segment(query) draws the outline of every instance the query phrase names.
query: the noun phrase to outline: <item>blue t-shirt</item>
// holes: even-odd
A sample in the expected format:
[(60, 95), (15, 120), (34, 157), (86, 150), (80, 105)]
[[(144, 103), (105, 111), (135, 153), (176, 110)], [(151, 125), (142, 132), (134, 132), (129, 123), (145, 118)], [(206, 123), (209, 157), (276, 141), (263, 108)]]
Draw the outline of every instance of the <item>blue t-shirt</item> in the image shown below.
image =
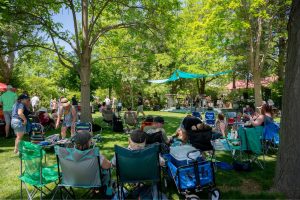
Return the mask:
[(25, 109), (25, 107), (23, 103), (18, 102), (14, 104), (12, 112), (12, 118), (17, 119), (18, 119), (22, 120), (18, 114), (18, 110), (21, 109), (24, 111)]

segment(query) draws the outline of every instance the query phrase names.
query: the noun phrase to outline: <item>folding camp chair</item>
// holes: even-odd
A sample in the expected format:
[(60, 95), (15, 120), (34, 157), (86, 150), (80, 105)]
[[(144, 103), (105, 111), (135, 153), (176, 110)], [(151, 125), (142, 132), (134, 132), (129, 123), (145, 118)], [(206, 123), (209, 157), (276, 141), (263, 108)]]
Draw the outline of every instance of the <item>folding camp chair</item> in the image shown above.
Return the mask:
[(141, 150), (131, 150), (117, 146), (115, 146), (116, 162), (116, 171), (117, 177), (118, 193), (119, 199), (125, 199), (124, 188), (125, 188), (124, 184), (131, 183), (151, 182), (153, 185), (155, 182), (157, 187), (153, 187), (154, 190), (157, 189), (158, 191), (153, 191), (153, 199), (157, 199), (157, 195), (161, 196), (161, 175), (159, 159), (159, 154), (160, 148), (158, 144), (154, 144)]
[(194, 111), (193, 113), (192, 111), (192, 116), (199, 118), (201, 121), (202, 119), (202, 117), (200, 112), (198, 112)]
[(95, 147), (96, 142), (101, 142), (102, 140), (101, 134), (102, 130), (102, 129), (101, 127), (99, 132), (98, 130), (98, 134), (93, 136), (93, 131), (93, 127), (91, 123), (90, 122), (86, 123), (82, 122), (77, 122), (75, 125), (75, 131), (76, 133), (84, 131), (87, 132), (88, 132), (94, 137), (92, 138), (93, 140), (93, 144)]
[(266, 154), (267, 154), (269, 150), (275, 151), (275, 153), (278, 149), (279, 143), (279, 132), (280, 128), (278, 124), (274, 122), (264, 123), (263, 138), (262, 138), (263, 140), (264, 150)]
[[(73, 188), (78, 188), (87, 189), (86, 193), (81, 196), (84, 198), (92, 192), (92, 189), (100, 188), (110, 181), (110, 172), (107, 172), (106, 177), (103, 170), (102, 172), (100, 164), (100, 157), (99, 148), (95, 148), (82, 151), (78, 150), (74, 148), (67, 148), (55, 146), (55, 153), (57, 158), (59, 178), (59, 183), (57, 188), (52, 198), (55, 199), (55, 196), (59, 189), (62, 200), (63, 199), (67, 199), (69, 197), (75, 199), (75, 193)], [(64, 192), (66, 196), (63, 195), (63, 191)]]
[(210, 111), (207, 111), (205, 114), (205, 120), (206, 124), (208, 124), (210, 126), (215, 126), (215, 113)]
[[(47, 194), (43, 190), (45, 187), (50, 193), (51, 191), (46, 185), (58, 181), (57, 169), (57, 165), (45, 167), (42, 162), (43, 158), (46, 154), (42, 147), (38, 145), (24, 141), (19, 142), (19, 150), (20, 154), (19, 154), (21, 162), (21, 173), (19, 177), (21, 181), (21, 199), (23, 198), (22, 189), (24, 184), (28, 197), (28, 199), (33, 199), (36, 194), (40, 191), (40, 200)], [(34, 187), (33, 191), (30, 192), (28, 185), (30, 185)], [(25, 167), (23, 169), (23, 162)]]
[(227, 120), (227, 124), (228, 126), (232, 126), (236, 123), (237, 113), (235, 112), (227, 112), (226, 114)]
[[(255, 162), (260, 168), (264, 169), (265, 161), (265, 156), (263, 146), (262, 144), (263, 126), (258, 126), (256, 127), (249, 128), (243, 127), (239, 127), (238, 132), (238, 136), (239, 140), (238, 140), (239, 145), (236, 146), (232, 145), (231, 147), (233, 150), (233, 152), (238, 151), (241, 153), (238, 155), (233, 154), (233, 156), (236, 160), (239, 156), (241, 160), (250, 160), (251, 162)], [(258, 158), (260, 157), (258, 156), (263, 156), (263, 162), (261, 162)], [(237, 142), (237, 140), (232, 140), (236, 142)]]

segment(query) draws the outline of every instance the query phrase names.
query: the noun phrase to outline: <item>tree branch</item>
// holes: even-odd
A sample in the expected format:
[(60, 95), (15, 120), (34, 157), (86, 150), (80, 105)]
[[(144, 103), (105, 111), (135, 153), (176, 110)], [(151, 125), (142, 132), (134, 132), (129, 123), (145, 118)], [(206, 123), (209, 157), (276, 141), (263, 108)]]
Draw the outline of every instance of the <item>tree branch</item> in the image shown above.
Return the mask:
[(103, 28), (93, 37), (91, 41), (90, 46), (92, 48), (101, 36), (106, 33), (112, 30), (126, 28), (128, 28), (137, 24), (138, 23), (121, 23), (119, 24), (118, 24), (107, 26)]
[(78, 57), (80, 56), (80, 51), (81, 53), (79, 41), (78, 28), (77, 19), (74, 5), (73, 0), (68, 0), (70, 4), (70, 8), (72, 13), (73, 19), (74, 29), (75, 35), (75, 39), (76, 47), (77, 51), (75, 51)]
[[(100, 16), (111, 0), (106, 0), (104, 4), (98, 13), (97, 14), (95, 18), (93, 13), (92, 18), (91, 24), (89, 28), (89, 38), (91, 38), (91, 33), (93, 32), (95, 24), (96, 24)], [(94, 13), (94, 10), (93, 11)]]

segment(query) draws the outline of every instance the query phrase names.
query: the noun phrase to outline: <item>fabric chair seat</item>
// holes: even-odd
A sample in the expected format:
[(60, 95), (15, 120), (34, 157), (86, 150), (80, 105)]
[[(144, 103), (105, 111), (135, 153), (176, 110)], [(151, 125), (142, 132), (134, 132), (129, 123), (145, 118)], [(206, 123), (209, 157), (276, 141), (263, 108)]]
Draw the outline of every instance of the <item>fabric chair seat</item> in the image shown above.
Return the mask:
[(40, 182), (40, 173), (38, 172), (32, 173), (34, 174), (23, 173), (23, 175), (18, 177), (20, 180), (26, 183), (34, 186), (41, 187), (53, 182), (54, 182), (59, 179), (58, 178), (57, 169), (57, 165), (52, 165), (54, 166), (44, 167), (42, 169), (42, 185)]

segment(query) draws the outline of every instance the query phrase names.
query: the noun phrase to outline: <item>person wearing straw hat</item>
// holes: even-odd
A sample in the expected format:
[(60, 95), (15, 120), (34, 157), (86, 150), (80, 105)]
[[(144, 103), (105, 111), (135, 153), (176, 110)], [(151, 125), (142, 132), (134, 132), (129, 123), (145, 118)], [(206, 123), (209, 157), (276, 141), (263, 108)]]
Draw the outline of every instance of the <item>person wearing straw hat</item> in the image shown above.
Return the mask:
[(17, 99), (18, 98), (16, 93), (12, 91), (13, 87), (11, 85), (7, 85), (7, 91), (3, 93), (0, 97), (0, 104), (4, 105), (3, 106), (3, 109), (5, 121), (6, 125), (5, 126), (6, 139), (7, 138), (9, 137), (10, 123), (11, 125), (12, 111), (13, 105), (14, 105)]
[(60, 110), (59, 115), (56, 122), (56, 126), (54, 127), (58, 128), (60, 123), (60, 120), (63, 116), (63, 120), (61, 130), (61, 135), (62, 139), (66, 138), (66, 132), (68, 128), (71, 128), (71, 136), (73, 136), (75, 132), (75, 123), (77, 119), (77, 116), (75, 108), (71, 105), (67, 98), (62, 98), (61, 101), (61, 107), (58, 109)]

